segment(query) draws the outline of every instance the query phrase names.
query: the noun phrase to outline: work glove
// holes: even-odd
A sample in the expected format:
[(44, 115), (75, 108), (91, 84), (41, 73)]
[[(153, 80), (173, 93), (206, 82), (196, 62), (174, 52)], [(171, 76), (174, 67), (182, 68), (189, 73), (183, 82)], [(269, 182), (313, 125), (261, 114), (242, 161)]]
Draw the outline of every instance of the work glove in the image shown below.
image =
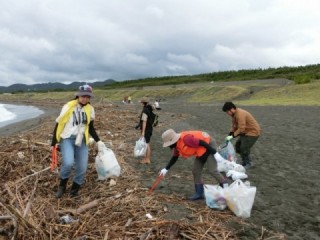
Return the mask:
[(98, 150), (100, 152), (102, 152), (104, 150), (105, 146), (105, 145), (101, 140), (97, 142)]
[(231, 141), (233, 138), (233, 137), (234, 136), (230, 135), (226, 137), (225, 140), (227, 142)]
[(159, 176), (162, 175), (164, 177), (168, 171), (166, 168), (164, 168), (160, 171)]
[(214, 155), (214, 159), (215, 158), (217, 162), (222, 162), (227, 160), (225, 159), (224, 159), (217, 151)]

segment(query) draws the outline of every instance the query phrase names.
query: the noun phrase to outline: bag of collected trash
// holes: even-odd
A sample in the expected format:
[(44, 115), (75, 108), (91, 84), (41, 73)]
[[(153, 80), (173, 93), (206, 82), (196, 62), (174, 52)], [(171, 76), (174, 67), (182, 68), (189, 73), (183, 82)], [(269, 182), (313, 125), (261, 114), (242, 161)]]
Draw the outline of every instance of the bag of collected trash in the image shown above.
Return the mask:
[(242, 172), (239, 172), (235, 170), (229, 170), (226, 174), (227, 177), (231, 177), (233, 181), (240, 179), (244, 179), (248, 178), (248, 175)]
[(225, 146), (219, 147), (218, 150), (219, 154), (225, 159), (233, 162), (237, 162), (236, 154), (233, 144), (229, 141), (228, 141)]
[(99, 151), (98, 154), (95, 159), (95, 165), (98, 175), (98, 180), (104, 180), (111, 177), (118, 177), (120, 174), (121, 168), (119, 164), (113, 151), (105, 146), (102, 151)]
[(224, 191), (224, 196), (226, 200), (227, 204), (229, 208), (236, 216), (245, 218), (249, 218), (251, 214), (251, 211), (256, 193), (256, 187), (250, 186), (245, 185), (240, 179), (235, 181), (227, 188), (223, 189)]
[(134, 157), (141, 157), (146, 155), (147, 145), (144, 137), (142, 137), (137, 141), (136, 142), (134, 150)]
[(206, 203), (207, 206), (211, 208), (220, 210), (224, 210), (227, 206), (226, 200), (224, 196), (223, 188), (218, 185), (213, 185), (205, 184), (204, 187), (204, 192)]
[(245, 168), (241, 165), (233, 161), (226, 160), (224, 161), (217, 162), (217, 168), (219, 172), (224, 172), (226, 173), (231, 170), (236, 171), (241, 173), (245, 173), (246, 172)]

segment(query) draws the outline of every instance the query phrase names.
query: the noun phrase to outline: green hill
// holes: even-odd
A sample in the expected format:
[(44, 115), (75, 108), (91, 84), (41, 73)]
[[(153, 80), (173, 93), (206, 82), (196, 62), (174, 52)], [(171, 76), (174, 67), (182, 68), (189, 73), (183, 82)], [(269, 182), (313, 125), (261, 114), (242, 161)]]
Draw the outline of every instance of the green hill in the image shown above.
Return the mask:
[[(212, 103), (228, 101), (232, 101), (246, 105), (297, 105), (320, 106), (320, 64), (301, 67), (288, 67), (251, 70), (246, 70), (212, 73), (188, 76), (152, 78), (134, 80), (114, 83), (107, 85), (94, 88), (94, 93), (96, 97), (92, 102), (99, 102), (120, 103), (125, 96), (131, 96), (135, 104), (142, 96), (148, 96), (151, 100), (160, 99), (178, 98), (191, 103)], [(4, 102), (13, 101), (17, 102), (29, 100), (64, 101), (74, 98), (74, 91), (68, 92), (51, 91), (43, 93), (30, 93), (0, 94), (0, 101)]]

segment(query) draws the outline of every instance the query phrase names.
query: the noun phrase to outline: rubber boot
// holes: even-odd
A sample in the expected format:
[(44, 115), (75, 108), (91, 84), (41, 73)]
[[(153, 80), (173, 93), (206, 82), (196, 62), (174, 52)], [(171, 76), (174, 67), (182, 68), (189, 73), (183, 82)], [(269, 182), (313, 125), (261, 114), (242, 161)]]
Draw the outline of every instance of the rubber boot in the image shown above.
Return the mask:
[(80, 185), (74, 182), (73, 183), (71, 187), (70, 194), (71, 197), (74, 197), (78, 195), (78, 192), (80, 188)]
[(191, 197), (188, 199), (192, 201), (196, 200), (203, 199), (204, 199), (204, 189), (203, 184), (199, 183), (200, 184), (195, 184), (195, 194)]
[(66, 179), (61, 179), (60, 182), (57, 193), (56, 194), (56, 198), (61, 198), (63, 194), (64, 194), (66, 190), (66, 186), (67, 184), (68, 178)]

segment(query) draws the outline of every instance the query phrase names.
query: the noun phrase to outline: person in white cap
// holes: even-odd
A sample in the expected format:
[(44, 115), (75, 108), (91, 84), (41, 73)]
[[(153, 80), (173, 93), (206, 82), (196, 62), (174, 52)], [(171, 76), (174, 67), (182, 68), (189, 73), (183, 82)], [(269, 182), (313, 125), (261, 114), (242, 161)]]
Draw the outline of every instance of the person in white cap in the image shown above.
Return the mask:
[(97, 143), (99, 151), (102, 151), (104, 147), (104, 143), (100, 139), (97, 134), (93, 125), (95, 117), (95, 113), (94, 109), (90, 103), (90, 99), (94, 97), (92, 87), (86, 84), (87, 85), (80, 86), (78, 92), (75, 93), (75, 99), (70, 101), (64, 105), (56, 121), (51, 146), (54, 146), (59, 143), (59, 147), (62, 155), (62, 162), (60, 170), (60, 182), (56, 197), (60, 199), (66, 190), (67, 183), (74, 165), (75, 163), (75, 173), (69, 196), (73, 197), (77, 196), (80, 187), (84, 181), (88, 164), (88, 153), (89, 133)]
[(220, 174), (217, 169), (217, 161), (223, 161), (225, 160), (212, 146), (211, 140), (212, 141), (211, 137), (208, 133), (201, 131), (184, 131), (180, 133), (176, 133), (173, 129), (167, 129), (162, 135), (163, 143), (163, 147), (170, 147), (173, 154), (167, 166), (160, 171), (159, 175), (165, 176), (170, 168), (175, 164), (179, 157), (186, 158), (195, 157), (192, 173), (194, 178), (195, 188), (195, 194), (188, 200), (196, 200), (204, 198), (204, 189), (202, 181), (202, 174), (203, 168), (206, 162), (209, 171), (212, 176), (217, 180), (221, 187), (226, 183), (227, 183), (227, 179)]

